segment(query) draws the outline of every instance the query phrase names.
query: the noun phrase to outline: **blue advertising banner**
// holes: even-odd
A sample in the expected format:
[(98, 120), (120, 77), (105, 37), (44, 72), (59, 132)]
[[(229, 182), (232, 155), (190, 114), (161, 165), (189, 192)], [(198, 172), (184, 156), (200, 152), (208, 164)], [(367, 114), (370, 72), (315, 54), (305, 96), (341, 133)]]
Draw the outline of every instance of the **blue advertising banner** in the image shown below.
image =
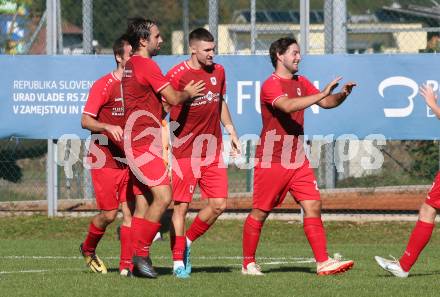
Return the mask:
[[(346, 134), (353, 134), (361, 139), (373, 134), (382, 134), (388, 139), (424, 139), (431, 140), (440, 138), (439, 123), (418, 92), (418, 88), (423, 84), (431, 84), (438, 91), (440, 60), (435, 54), (420, 54), (416, 55), (340, 55), (306, 56), (300, 64), (300, 74), (304, 75), (321, 89), (336, 76), (343, 76), (342, 84), (349, 81), (355, 81), (358, 85), (347, 100), (341, 106), (327, 111), (314, 105), (306, 111), (305, 135), (332, 135), (336, 137)], [(56, 139), (65, 134), (75, 134), (85, 139), (89, 133), (81, 128), (80, 119), (83, 107), (87, 99), (88, 90), (96, 79), (109, 72), (115, 67), (113, 56), (0, 56), (0, 67), (2, 74), (0, 93), (0, 138), (19, 137), (42, 139), (51, 138)], [(274, 71), (268, 56), (218, 56), (215, 61), (225, 66), (227, 78), (227, 101), (239, 134), (254, 134), (259, 135), (261, 127), (260, 105), (259, 100), (260, 88), (265, 79)], [(185, 56), (159, 56), (155, 58), (165, 74), (174, 64), (188, 58)]]

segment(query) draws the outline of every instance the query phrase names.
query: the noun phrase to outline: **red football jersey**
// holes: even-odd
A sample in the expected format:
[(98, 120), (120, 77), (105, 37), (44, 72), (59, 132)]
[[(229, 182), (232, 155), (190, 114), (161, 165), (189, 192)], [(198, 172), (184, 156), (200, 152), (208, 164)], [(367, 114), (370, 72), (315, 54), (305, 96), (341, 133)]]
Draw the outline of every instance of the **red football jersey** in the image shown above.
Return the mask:
[[(114, 73), (109, 73), (96, 81), (92, 86), (89, 92), (89, 96), (84, 108), (83, 113), (87, 114), (95, 118), (100, 122), (119, 126), (124, 129), (124, 103), (121, 97), (121, 81), (112, 74)], [(114, 159), (116, 157), (123, 158), (125, 157), (121, 143), (117, 143), (108, 133), (102, 132), (108, 139), (108, 145), (100, 145), (97, 139), (94, 143), (95, 147), (91, 146), (89, 156), (94, 164), (95, 163), (99, 154), (94, 149), (100, 149), (105, 155), (105, 162), (104, 167), (111, 168), (118, 168), (124, 165)]]
[[(303, 76), (296, 75), (291, 79), (282, 78), (274, 73), (262, 84), (260, 99), (261, 105), (261, 111), (263, 126), (260, 137), (260, 143), (257, 147), (256, 152), (256, 158), (266, 160), (271, 154), (272, 158), (271, 162), (276, 163), (280, 163), (283, 150), (283, 144), (285, 147), (284, 151), (286, 152), (291, 148), (291, 153), (283, 157), (290, 158), (286, 162), (294, 162), (297, 149), (302, 149), (303, 142), (298, 144), (298, 137), (304, 134), (304, 110), (297, 111), (289, 114), (282, 111), (274, 107), (274, 103), (281, 97), (286, 96), (292, 100), (298, 97), (302, 97), (317, 94), (319, 92), (308, 79)], [(271, 147), (271, 142), (273, 145), (273, 150)]]
[[(162, 117), (162, 104), (159, 92), (169, 85), (169, 81), (165, 78), (156, 62), (149, 58), (144, 57), (134, 54), (126, 64), (122, 81), (124, 102), (125, 102), (125, 109), (126, 127), (132, 146), (138, 146), (149, 145), (153, 143), (156, 137), (160, 137), (160, 125)], [(144, 136), (140, 135), (143, 131), (147, 133)], [(156, 142), (160, 143), (157, 138)]]
[(194, 149), (194, 157), (206, 157), (206, 155), (218, 155), (221, 149), (222, 138), (222, 134), (220, 125), (221, 105), (226, 92), (225, 70), (220, 64), (215, 64), (208, 69), (192, 69), (186, 61), (175, 66), (167, 73), (167, 77), (175, 89), (182, 91), (187, 84), (192, 80), (195, 82), (202, 80), (205, 82), (205, 88), (203, 96), (191, 99), (179, 105), (172, 107), (170, 113), (170, 121), (175, 121), (179, 123), (179, 127), (174, 131), (173, 148), (173, 153), (176, 158), (187, 158), (192, 156)]

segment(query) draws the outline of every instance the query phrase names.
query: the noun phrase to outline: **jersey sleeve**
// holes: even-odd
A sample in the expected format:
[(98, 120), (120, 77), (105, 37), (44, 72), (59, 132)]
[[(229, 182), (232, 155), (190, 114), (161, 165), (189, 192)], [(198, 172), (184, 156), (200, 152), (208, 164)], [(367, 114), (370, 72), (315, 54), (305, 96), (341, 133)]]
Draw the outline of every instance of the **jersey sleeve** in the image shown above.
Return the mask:
[(102, 106), (108, 101), (109, 97), (109, 90), (106, 89), (104, 80), (100, 79), (93, 84), (89, 92), (88, 98), (84, 108), (83, 113), (91, 116), (96, 118)]
[(163, 75), (159, 67), (156, 62), (150, 59), (148, 59), (141, 69), (140, 71), (141, 79), (142, 81), (147, 82), (151, 85), (155, 93), (159, 93), (161, 91), (167, 86), (170, 84), (169, 80)]
[(175, 68), (174, 66), (166, 75), (166, 77), (168, 81), (175, 90), (181, 91), (184, 89), (180, 87), (180, 81), (181, 75), (178, 75), (181, 73), (176, 73)]
[(307, 78), (303, 76), (299, 76), (299, 79), (302, 84), (304, 87), (306, 91), (306, 96), (314, 95), (319, 93), (320, 92)]
[(261, 101), (270, 105), (274, 106), (275, 102), (280, 98), (288, 95), (287, 93), (283, 91), (280, 81), (275, 79), (270, 79), (264, 83), (261, 92)]
[[(169, 70), (165, 77), (169, 83), (173, 88), (174, 89), (178, 91), (183, 91), (183, 87), (180, 84), (181, 75), (178, 75), (181, 73), (177, 73), (176, 68), (176, 66)], [(167, 102), (164, 96), (161, 96), (161, 98), (163, 102)]]

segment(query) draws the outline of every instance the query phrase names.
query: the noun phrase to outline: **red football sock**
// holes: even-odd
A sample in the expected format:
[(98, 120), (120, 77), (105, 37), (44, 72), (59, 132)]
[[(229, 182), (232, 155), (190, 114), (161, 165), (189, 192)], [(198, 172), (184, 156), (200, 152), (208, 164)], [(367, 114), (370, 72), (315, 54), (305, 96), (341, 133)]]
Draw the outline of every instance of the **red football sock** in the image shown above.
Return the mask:
[(120, 258), (119, 269), (120, 271), (124, 269), (130, 269), (131, 266), (133, 253), (131, 235), (131, 228), (127, 226), (122, 225), (120, 228)]
[(258, 221), (253, 218), (249, 215), (248, 215), (243, 228), (243, 239), (242, 243), (243, 255), (243, 267), (247, 267), (249, 263), (255, 262), (255, 256), (261, 232), (263, 226), (263, 222)]
[(418, 257), (429, 241), (431, 237), (434, 228), (434, 224), (425, 222), (418, 220), (411, 234), (408, 244), (404, 253), (399, 261), (401, 266), (404, 271), (408, 272), (417, 260)]
[(105, 228), (103, 229), (97, 227), (92, 223), (90, 223), (88, 233), (82, 247), (84, 253), (88, 255), (95, 253), (96, 248), (100, 240), (103, 236), (105, 232)]
[(131, 230), (133, 250), (133, 255), (143, 257), (149, 257), (149, 250), (152, 242), (156, 234), (159, 230), (161, 225), (160, 223), (151, 222), (143, 218), (133, 217), (131, 225)]
[(184, 253), (186, 245), (186, 241), (185, 236), (171, 236), (171, 247), (173, 259), (173, 261), (183, 261), (184, 257)]
[(186, 236), (189, 240), (194, 241), (205, 233), (210, 227), (210, 225), (206, 223), (199, 219), (198, 215), (194, 220), (190, 227), (187, 231), (186, 234)]
[(326, 237), (324, 228), (320, 217), (316, 218), (304, 218), (303, 222), (303, 226), (305, 234), (313, 251), (316, 262), (323, 262), (328, 260), (328, 256), (326, 244)]

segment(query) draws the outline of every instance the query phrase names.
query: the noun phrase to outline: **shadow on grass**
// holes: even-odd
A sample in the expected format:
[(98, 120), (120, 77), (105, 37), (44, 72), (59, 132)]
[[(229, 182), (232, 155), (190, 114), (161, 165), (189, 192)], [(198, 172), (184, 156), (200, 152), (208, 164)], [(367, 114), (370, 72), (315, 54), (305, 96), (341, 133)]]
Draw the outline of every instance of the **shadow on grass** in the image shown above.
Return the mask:
[[(431, 276), (436, 275), (440, 275), (440, 270), (435, 270), (437, 271), (432, 271), (424, 273), (413, 273), (415, 274), (410, 273), (408, 276), (408, 278), (421, 277)], [(376, 276), (383, 278), (398, 278), (393, 275), (389, 274), (379, 274)]]
[(296, 272), (305, 273), (316, 274), (316, 270), (308, 267), (296, 267), (288, 266), (284, 266), (282, 267), (275, 268), (269, 269), (264, 269), (263, 272), (269, 274), (269, 273), (288, 272)]
[(230, 273), (234, 270), (230, 267), (218, 266), (207, 266), (209, 267), (203, 266), (205, 267), (193, 267), (192, 269), (192, 273)]
[[(192, 269), (192, 273), (229, 273), (233, 272), (233, 269), (229, 267), (215, 266), (211, 266), (205, 267), (207, 266), (203, 267), (193, 267)], [(159, 275), (163, 275), (172, 274), (172, 270), (170, 267), (166, 267), (156, 266), (153, 265), (155, 270)], [(110, 273), (119, 273), (119, 269), (117, 268), (109, 268), (108, 271)]]

